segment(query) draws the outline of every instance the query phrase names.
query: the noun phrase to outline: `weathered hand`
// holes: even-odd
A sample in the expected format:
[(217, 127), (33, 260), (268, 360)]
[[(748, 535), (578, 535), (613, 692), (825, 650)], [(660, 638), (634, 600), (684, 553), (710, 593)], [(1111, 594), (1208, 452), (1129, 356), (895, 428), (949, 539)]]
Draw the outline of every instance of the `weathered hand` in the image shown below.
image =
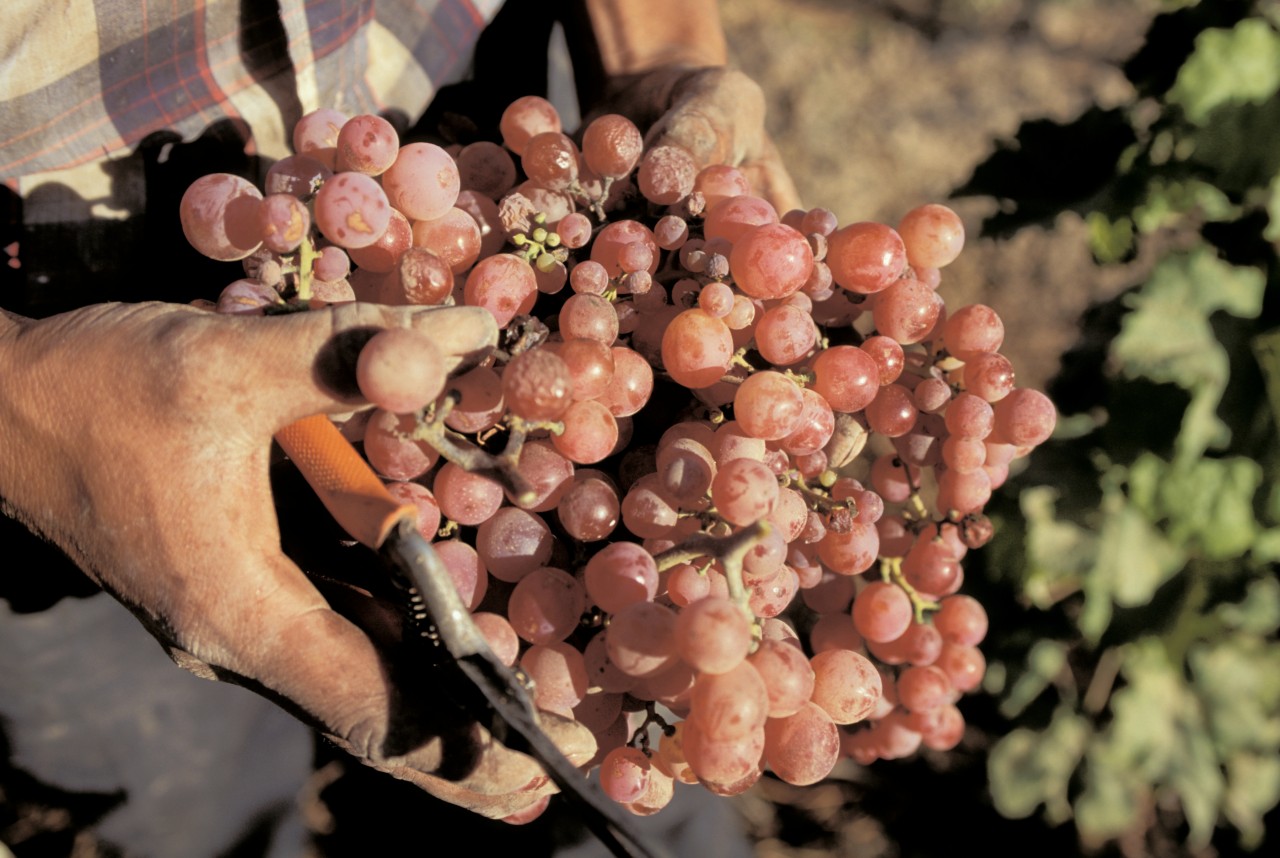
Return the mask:
[[(432, 335), (451, 365), (496, 341), (493, 317), (480, 309), (415, 310), (356, 304), (279, 317), (229, 317), (167, 304), (100, 305), (38, 322), (0, 314), (0, 501), (5, 511), (60, 546), (93, 578), (130, 608), (182, 666), (202, 676), (241, 682), (277, 700), (370, 764), (418, 784), (446, 800), (497, 818), (523, 808), (551, 789), (534, 761), (502, 748), (454, 713), (441, 724), (430, 699), (410, 695), (394, 678), (396, 669), (367, 633), (332, 608), (295, 564), (283, 555), (268, 473), (271, 436), (284, 425), (311, 413), (347, 411), (360, 402), (351, 371), (360, 346), (377, 328), (411, 325)], [(594, 752), (594, 740), (582, 726), (546, 715), (545, 728), (573, 762), (583, 762)], [(479, 753), (474, 771), (455, 783), (435, 775), (461, 745)]]
[(692, 153), (699, 167), (722, 163), (739, 168), (746, 174), (755, 193), (772, 202), (780, 215), (800, 205), (799, 195), (764, 125), (765, 105), (762, 89), (742, 72), (720, 67), (694, 68), (665, 67), (619, 79), (614, 95), (595, 113), (614, 111), (629, 116), (646, 133), (646, 146), (678, 144)]

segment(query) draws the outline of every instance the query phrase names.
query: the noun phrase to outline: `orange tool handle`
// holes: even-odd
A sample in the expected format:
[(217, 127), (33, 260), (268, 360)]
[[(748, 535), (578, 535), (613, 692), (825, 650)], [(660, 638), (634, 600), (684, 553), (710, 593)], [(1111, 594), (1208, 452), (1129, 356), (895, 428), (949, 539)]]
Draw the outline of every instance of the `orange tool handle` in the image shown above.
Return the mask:
[(399, 523), (406, 520), (416, 523), (416, 508), (411, 504), (403, 504), (393, 498), (370, 467), (325, 415), (315, 415), (290, 424), (276, 434), (275, 439), (297, 466), (337, 522), (357, 541), (375, 550), (379, 548)]

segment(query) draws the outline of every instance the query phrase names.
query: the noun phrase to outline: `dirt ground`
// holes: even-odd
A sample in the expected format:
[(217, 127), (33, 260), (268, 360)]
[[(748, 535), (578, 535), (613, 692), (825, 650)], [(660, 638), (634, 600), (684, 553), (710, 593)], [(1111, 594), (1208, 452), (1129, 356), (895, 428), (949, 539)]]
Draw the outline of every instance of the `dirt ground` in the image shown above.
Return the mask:
[[(808, 206), (830, 207), (844, 224), (864, 219), (892, 223), (920, 202), (944, 202), (1003, 141), (1013, 137), (1024, 120), (1048, 118), (1065, 123), (1095, 104), (1105, 108), (1124, 104), (1134, 95), (1119, 66), (1139, 45), (1158, 4), (1155, 0), (726, 0), (721, 7), (734, 62), (760, 82), (769, 100), (768, 124)], [(1081, 219), (1064, 215), (1048, 229), (1029, 229), (1004, 242), (976, 238), (982, 220), (1000, 204), (993, 199), (969, 197), (949, 201), (964, 219), (970, 239), (965, 254), (945, 272), (943, 293), (952, 307), (980, 301), (996, 308), (1006, 320), (1006, 354), (1015, 362), (1020, 382), (1039, 387), (1056, 372), (1058, 357), (1076, 340), (1076, 318), (1089, 304), (1111, 296), (1138, 279), (1135, 269), (1100, 270), (1091, 264)]]

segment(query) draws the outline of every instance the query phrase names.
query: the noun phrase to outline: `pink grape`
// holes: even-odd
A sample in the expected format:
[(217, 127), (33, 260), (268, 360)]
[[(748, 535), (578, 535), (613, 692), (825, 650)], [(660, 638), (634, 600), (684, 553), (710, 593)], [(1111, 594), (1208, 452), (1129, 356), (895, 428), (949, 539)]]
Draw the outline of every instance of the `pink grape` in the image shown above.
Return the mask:
[(599, 776), (602, 791), (610, 798), (620, 803), (627, 803), (639, 800), (645, 793), (648, 788), (652, 766), (648, 757), (639, 749), (628, 747), (614, 748), (606, 754), (602, 762)]
[(233, 174), (217, 173), (200, 177), (185, 191), (179, 206), (179, 215), (184, 234), (190, 244), (203, 255), (221, 261), (245, 259), (261, 245), (261, 233), (257, 216), (259, 206), (263, 198), (261, 192), (250, 182)]
[(995, 427), (1002, 441), (1022, 447), (1038, 446), (1050, 437), (1056, 424), (1056, 410), (1051, 400), (1041, 392), (1028, 388), (1016, 388), (996, 403), (994, 409)]
[(500, 327), (506, 327), (516, 315), (530, 312), (538, 295), (537, 281), (532, 267), (516, 256), (509, 254), (498, 254), (479, 261), (467, 276), (463, 291), (465, 302), (470, 306), (480, 306), (490, 311)]
[(773, 206), (762, 198), (748, 195), (740, 195), (723, 199), (709, 209), (704, 222), (704, 231), (707, 239), (723, 238), (733, 243), (742, 235), (753, 227), (780, 222)]
[(817, 704), (808, 701), (795, 714), (780, 718), (771, 718), (765, 725), (765, 758), (770, 767), (779, 778), (787, 783), (798, 786), (811, 785), (825, 778), (835, 766), (840, 754), (840, 733), (833, 719)]
[(379, 407), (398, 414), (416, 411), (435, 399), (443, 389), (445, 378), (444, 358), (432, 339), (414, 329), (394, 328), (376, 333), (361, 350), (356, 365), (356, 379), (362, 394)]
[(529, 179), (545, 188), (557, 191), (567, 190), (578, 179), (578, 149), (567, 136), (557, 131), (547, 131), (534, 136), (527, 141), (521, 154), (521, 165)]
[(907, 266), (906, 251), (902, 239), (895, 230), (882, 224), (863, 222), (849, 225), (835, 231), (828, 239), (828, 250), (825, 260), (836, 283), (851, 292), (866, 294), (881, 292), (901, 277)]
[(873, 306), (873, 317), (878, 332), (904, 345), (914, 344), (925, 339), (933, 329), (938, 320), (942, 305), (938, 294), (918, 280), (902, 277), (877, 294)]
[(373, 176), (379, 175), (387, 170), (396, 159), (399, 152), (399, 139), (395, 128), (386, 120), (379, 116), (368, 114), (362, 114), (352, 118), (343, 125), (336, 138), (336, 168), (340, 171), (354, 171)]
[(772, 472), (763, 463), (749, 459), (734, 459), (721, 465), (711, 485), (711, 498), (721, 516), (734, 525), (745, 526), (769, 515), (777, 503), (778, 495), (778, 483)]
[[(464, 603), (473, 611), (478, 607), (487, 592), (488, 576), (474, 548), (458, 539), (435, 541), (432, 546), (448, 570)], [(511, 631), (512, 650), (509, 658), (503, 661), (508, 664), (513, 663), (515, 659), (516, 635)], [(504, 618), (502, 622), (511, 628)]]
[[(371, 244), (357, 248), (347, 248), (345, 253), (349, 261), (370, 272), (387, 273), (395, 269), (412, 244), (412, 228), (407, 218), (393, 208), (387, 227), (379, 238)], [(316, 276), (322, 279), (337, 279), (320, 276), (320, 259), (314, 269)], [(324, 248), (324, 251), (341, 251), (345, 249), (334, 246)]]
[(698, 169), (692, 157), (686, 150), (676, 146), (662, 145), (649, 150), (641, 159), (636, 181), (641, 193), (651, 202), (661, 205), (673, 205), (686, 197), (692, 192)]
[(895, 584), (876, 580), (868, 585), (856, 596), (853, 607), (853, 621), (858, 633), (866, 639), (881, 642), (895, 640), (905, 632), (912, 620), (912, 607), (907, 593)]
[(514, 507), (503, 507), (479, 526), (476, 538), (476, 550), (481, 560), (492, 575), (500, 580), (513, 583), (547, 562), (553, 549), (553, 540), (549, 529), (539, 516)]
[(672, 378), (684, 386), (693, 389), (706, 387), (718, 381), (728, 370), (734, 351), (732, 335), (723, 321), (698, 308), (692, 308), (682, 312), (671, 321), (662, 337), (661, 349), (663, 365)]
[(677, 615), (675, 627), (676, 649), (682, 659), (693, 668), (703, 674), (720, 674), (731, 670), (746, 658), (752, 645), (751, 623), (741, 609), (727, 599), (710, 596), (691, 603)]
[(454, 274), (464, 273), (477, 261), (482, 249), (482, 237), (480, 227), (471, 215), (459, 208), (453, 207), (437, 218), (418, 220), (412, 225), (412, 244), (429, 250), (442, 260)]
[(584, 542), (592, 542), (607, 538), (619, 524), (621, 511), (619, 493), (607, 480), (575, 473), (574, 483), (561, 498), (557, 508), (557, 514), (562, 526), (572, 537)]
[(735, 666), (721, 673), (700, 675), (695, 683), (690, 704), (690, 720), (697, 724), (707, 737), (716, 740), (741, 739), (764, 727), (768, 710), (768, 693), (763, 680), (753, 666), (744, 660), (739, 660)]
[(630, 119), (618, 114), (605, 114), (594, 119), (587, 126), (582, 137), (582, 152), (588, 167), (598, 175), (613, 178), (626, 177), (637, 164), (643, 150), (644, 141), (640, 131)]
[(552, 441), (556, 448), (571, 461), (582, 464), (593, 464), (607, 457), (613, 450), (619, 436), (619, 427), (616, 419), (605, 405), (593, 400), (580, 400), (572, 403), (560, 417), (564, 427), (561, 433), (552, 435)]
[(519, 98), (506, 107), (501, 117), (499, 127), (505, 145), (518, 155), (522, 155), (529, 140), (537, 134), (547, 132), (558, 132), (562, 130), (560, 117), (555, 107), (548, 101), (542, 97), (530, 95)]
[(291, 155), (277, 161), (268, 169), (264, 182), (263, 193), (267, 195), (282, 193), (291, 195), (304, 202), (310, 201), (320, 186), (332, 176), (333, 170), (313, 158), (303, 155)]
[(565, 640), (576, 628), (586, 605), (586, 594), (582, 584), (573, 576), (563, 570), (549, 567), (540, 567), (518, 580), (508, 600), (507, 614), (512, 626), (521, 638), (533, 644), (548, 644)]
[(323, 185), (317, 194), (314, 205), (316, 225), (328, 240), (344, 248), (358, 248), (373, 244), (385, 232), (391, 219), (391, 207), (382, 186), (369, 176), (354, 172), (338, 173)]
[(809, 278), (813, 268), (813, 253), (803, 235), (790, 227), (780, 224), (767, 224), (747, 230), (734, 242), (730, 260), (730, 269), (737, 286), (748, 296), (765, 299), (782, 298), (799, 290)]
[(1011, 362), (1001, 354), (994, 352), (984, 352), (973, 356), (966, 363), (964, 369), (964, 382), (967, 390), (987, 401), (994, 403), (1004, 398), (1014, 388), (1015, 374)]
[(442, 216), (456, 204), (460, 190), (460, 179), (456, 163), (441, 147), (428, 143), (411, 143), (401, 148), (395, 161), (381, 176), (382, 186), (390, 203), (412, 220), (431, 220)]
[(751, 190), (749, 181), (738, 168), (718, 164), (705, 167), (700, 171), (695, 179), (695, 191), (702, 193), (708, 210), (722, 200), (731, 197), (749, 195)]
[[(273, 194), (263, 198), (258, 208), (258, 218), (263, 244), (274, 252), (283, 254), (293, 252), (307, 235), (311, 225), (310, 214), (305, 205), (297, 198), (288, 194)], [(346, 276), (344, 271), (339, 277)]]
[(963, 224), (957, 214), (948, 207), (937, 204), (927, 204), (913, 209), (904, 215), (897, 228), (904, 242), (909, 263), (914, 267), (939, 268), (946, 266), (957, 257), (963, 248), (965, 236)]
[(446, 462), (436, 474), (433, 487), (442, 512), (448, 518), (460, 524), (472, 526), (480, 524), (492, 516), (503, 503), (503, 491), (501, 485), (484, 475), (469, 472), (452, 462)]
[(295, 152), (301, 155), (310, 157), (318, 161), (330, 170), (335, 169), (336, 150), (338, 137), (342, 128), (348, 120), (348, 116), (340, 111), (329, 108), (319, 108), (303, 116), (295, 125), (292, 132), (292, 141)]
[(947, 318), (943, 331), (943, 338), (949, 352), (962, 361), (967, 361), (982, 353), (996, 352), (1004, 341), (1004, 324), (995, 311), (985, 305), (974, 304), (958, 309)]
[(802, 360), (817, 344), (818, 332), (810, 314), (792, 305), (781, 305), (769, 309), (762, 315), (755, 329), (755, 340), (762, 356), (775, 366), (787, 366)]
[(879, 702), (883, 693), (880, 674), (870, 660), (859, 653), (841, 648), (817, 653), (810, 661), (816, 676), (811, 700), (824, 710), (836, 724), (852, 724), (867, 718)]
[(734, 412), (741, 427), (749, 434), (767, 441), (782, 439), (798, 429), (803, 415), (805, 402), (801, 389), (795, 382), (780, 373), (769, 371), (755, 372), (739, 385), (734, 400)]
[(828, 402), (834, 410), (852, 413), (863, 410), (875, 397), (880, 390), (880, 376), (879, 369), (872, 357), (857, 347), (849, 346), (835, 346), (821, 352), (813, 362), (813, 369), (817, 377), (811, 388)]
[(461, 189), (474, 191), (494, 201), (500, 199), (516, 182), (517, 173), (515, 164), (509, 153), (501, 146), (490, 141), (477, 141), (466, 146), (455, 156)]

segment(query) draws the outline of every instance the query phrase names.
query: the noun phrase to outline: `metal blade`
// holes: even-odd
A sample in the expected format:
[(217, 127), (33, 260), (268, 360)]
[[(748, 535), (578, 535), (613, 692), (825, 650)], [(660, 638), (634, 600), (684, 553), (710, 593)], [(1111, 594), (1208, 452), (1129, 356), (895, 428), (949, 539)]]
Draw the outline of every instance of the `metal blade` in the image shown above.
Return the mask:
[(380, 551), (402, 571), (430, 614), (440, 639), (464, 675), (480, 693), (500, 724), (489, 731), (509, 748), (527, 754), (538, 762), (564, 795), (583, 810), (583, 820), (594, 833), (618, 858), (668, 858), (668, 853), (643, 840), (621, 807), (603, 794), (563, 754), (539, 726), (535, 709), (524, 683), (494, 656), (481, 632), (475, 626), (443, 562), (411, 523), (403, 522), (385, 541)]

